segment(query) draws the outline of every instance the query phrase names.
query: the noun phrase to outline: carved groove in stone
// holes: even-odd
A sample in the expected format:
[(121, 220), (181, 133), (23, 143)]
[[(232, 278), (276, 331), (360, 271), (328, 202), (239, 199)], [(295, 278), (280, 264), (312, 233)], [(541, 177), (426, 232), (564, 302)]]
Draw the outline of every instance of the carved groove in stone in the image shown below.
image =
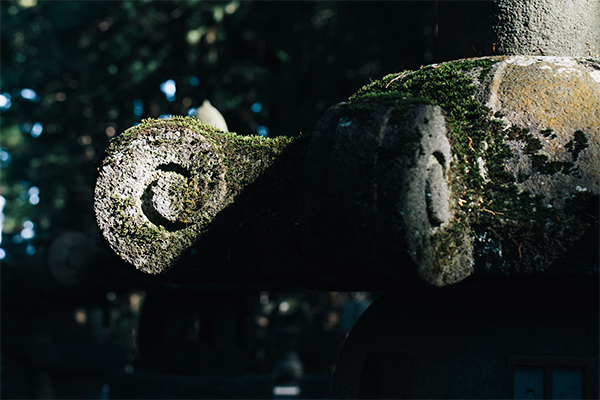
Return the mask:
[(198, 225), (212, 218), (223, 206), (223, 200), (227, 192), (227, 186), (224, 179), (224, 169), (214, 144), (198, 133), (184, 126), (168, 125), (164, 122), (155, 122), (156, 127), (148, 129), (151, 133), (127, 138), (119, 149), (107, 155), (100, 170), (96, 186), (96, 216), (105, 237), (113, 249), (124, 259), (146, 272), (155, 273), (178, 257), (181, 250), (189, 246), (200, 229)]

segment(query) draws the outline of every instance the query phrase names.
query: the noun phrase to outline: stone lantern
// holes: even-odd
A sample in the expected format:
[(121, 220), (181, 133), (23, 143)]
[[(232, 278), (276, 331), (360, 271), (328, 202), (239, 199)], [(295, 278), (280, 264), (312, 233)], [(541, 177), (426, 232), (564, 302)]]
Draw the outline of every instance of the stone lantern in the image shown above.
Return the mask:
[(599, 1), (501, 0), (485, 2), (439, 2), (439, 53), (444, 62), (389, 75), (358, 90), (348, 101), (329, 108), (311, 134), (290, 138), (243, 137), (188, 118), (144, 121), (113, 140), (97, 170), (94, 207), (101, 232), (113, 251), (135, 269), (171, 282), (256, 282), (276, 280), (309, 288), (329, 290), (384, 290), (389, 291), (370, 306), (347, 337), (334, 377), (334, 396), (344, 398), (484, 398), (538, 396), (598, 397), (598, 311), (600, 152), (600, 5)]

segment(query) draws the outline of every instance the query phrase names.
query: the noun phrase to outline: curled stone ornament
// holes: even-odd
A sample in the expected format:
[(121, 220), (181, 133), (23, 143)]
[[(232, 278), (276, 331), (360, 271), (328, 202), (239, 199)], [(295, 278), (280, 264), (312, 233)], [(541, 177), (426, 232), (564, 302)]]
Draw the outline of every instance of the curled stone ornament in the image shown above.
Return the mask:
[[(445, 133), (452, 152), (437, 151), (422, 144), (419, 162), (428, 168), (416, 168), (406, 177), (415, 177), (407, 187), (407, 196), (401, 204), (413, 205), (405, 216), (408, 226), (408, 249), (413, 250), (419, 275), (429, 283), (440, 286), (457, 282), (470, 275), (556, 273), (597, 273), (598, 197), (600, 190), (600, 118), (600, 67), (597, 60), (544, 56), (496, 56), (455, 61), (425, 67), (417, 71), (389, 75), (362, 88), (350, 98), (350, 108), (367, 115), (379, 104), (431, 102), (439, 106), (445, 114), (446, 129), (431, 130)], [(419, 131), (427, 138), (426, 128), (419, 126)], [(427, 117), (429, 126), (437, 118)], [(420, 203), (425, 192), (425, 207)]]
[(388, 75), (361, 88), (345, 102), (329, 108), (312, 133), (294, 138), (245, 137), (222, 131), (191, 118), (145, 121), (114, 139), (99, 166), (95, 192), (95, 211), (101, 232), (116, 254), (140, 270), (185, 282), (203, 282), (215, 279), (277, 279), (345, 290), (371, 290), (420, 278), (435, 287), (454, 284), (471, 275), (598, 274), (598, 219), (600, 124), (600, 66), (596, 60), (533, 56), (497, 56), (454, 61)]
[(460, 237), (466, 243), (452, 259), (442, 265), (438, 261), (443, 257), (437, 246), (430, 245), (448, 230), (454, 228), (452, 176), (449, 172), (452, 158), (452, 151), (448, 136), (444, 111), (438, 106), (426, 104), (404, 104), (401, 99), (377, 102), (366, 99), (351, 104), (343, 103), (331, 108), (318, 124), (307, 151), (306, 174), (312, 178), (305, 181), (306, 219), (311, 238), (319, 245), (318, 251), (334, 263), (346, 265), (349, 272), (368, 280), (375, 253), (379, 262), (398, 276), (410, 274), (415, 269), (431, 283), (441, 285), (458, 281), (472, 273), (471, 265), (468, 261), (472, 256), (472, 247), (466, 237)]
[(95, 192), (96, 203), (95, 208), (98, 222), (106, 239), (114, 250), (125, 260), (131, 263), (138, 269), (151, 273), (162, 272), (164, 266), (177, 257), (181, 251), (190, 246), (195, 236), (200, 233), (200, 227), (216, 215), (226, 202), (228, 188), (225, 179), (225, 171), (217, 145), (198, 132), (182, 125), (169, 125), (157, 121), (143, 129), (132, 129), (124, 134), (120, 145), (109, 149), (99, 169)]
[[(285, 137), (271, 139), (258, 136), (243, 136), (221, 130), (191, 117), (174, 117), (169, 119), (145, 120), (113, 139), (98, 165), (94, 199), (94, 208), (98, 225), (105, 240), (116, 254), (137, 269), (149, 274), (169, 276), (175, 280), (176, 268), (172, 268), (185, 254), (203, 252), (201, 248), (214, 218), (225, 208), (233, 202), (234, 198), (267, 169), (292, 140)], [(214, 266), (209, 264), (203, 270)]]

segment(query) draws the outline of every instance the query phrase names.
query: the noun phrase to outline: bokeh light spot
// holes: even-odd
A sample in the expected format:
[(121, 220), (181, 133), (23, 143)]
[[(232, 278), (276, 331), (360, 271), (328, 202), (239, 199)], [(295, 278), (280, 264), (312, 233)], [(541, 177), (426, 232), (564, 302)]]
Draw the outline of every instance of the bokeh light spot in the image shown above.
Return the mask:
[(138, 99), (134, 101), (134, 110), (133, 108), (134, 115), (139, 116), (141, 116), (143, 112), (143, 101), (140, 99)]
[(251, 109), (254, 113), (258, 113), (262, 111), (263, 107), (262, 103), (259, 100), (251, 105)]
[(25, 99), (32, 101), (37, 101), (38, 97), (36, 92), (34, 90), (27, 88), (25, 88), (21, 90), (21, 97), (23, 97)]
[(105, 130), (107, 137), (111, 138), (115, 136), (116, 132), (115, 128), (112, 126), (108, 126)]
[(168, 101), (172, 102), (175, 98), (176, 90), (176, 84), (174, 80), (170, 79), (160, 84), (160, 90), (164, 93)]
[(269, 131), (267, 127), (261, 125), (257, 127), (257, 132), (260, 136), (267, 137)]
[(43, 130), (43, 125), (39, 122), (35, 122), (37, 123), (34, 123), (31, 129), (30, 134), (34, 137), (38, 137), (42, 134)]
[(2, 93), (4, 94), (0, 94), (0, 110), (6, 110), (10, 108), (12, 104), (11, 102), (11, 98), (10, 94), (6, 93)]

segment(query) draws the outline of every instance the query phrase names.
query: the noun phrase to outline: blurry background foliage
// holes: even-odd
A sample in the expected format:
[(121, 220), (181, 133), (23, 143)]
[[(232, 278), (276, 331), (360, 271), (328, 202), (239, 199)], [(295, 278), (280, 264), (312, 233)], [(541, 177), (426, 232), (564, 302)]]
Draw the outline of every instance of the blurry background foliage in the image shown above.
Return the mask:
[(0, 204), (4, 235), (0, 251), (0, 259), (6, 258), (9, 245), (28, 243), (27, 254), (35, 253), (35, 246), (62, 229), (69, 213), (67, 193), (74, 188), (92, 188), (94, 163), (111, 138), (145, 118), (190, 115), (207, 99), (223, 114), (231, 131), (241, 134), (290, 135), (311, 131), (320, 115), (329, 107), (345, 99), (363, 85), (386, 74), (431, 63), (436, 55), (435, 2), (296, 2), (108, 1), (20, 1), (1, 1), (0, 158), (1, 167)]

